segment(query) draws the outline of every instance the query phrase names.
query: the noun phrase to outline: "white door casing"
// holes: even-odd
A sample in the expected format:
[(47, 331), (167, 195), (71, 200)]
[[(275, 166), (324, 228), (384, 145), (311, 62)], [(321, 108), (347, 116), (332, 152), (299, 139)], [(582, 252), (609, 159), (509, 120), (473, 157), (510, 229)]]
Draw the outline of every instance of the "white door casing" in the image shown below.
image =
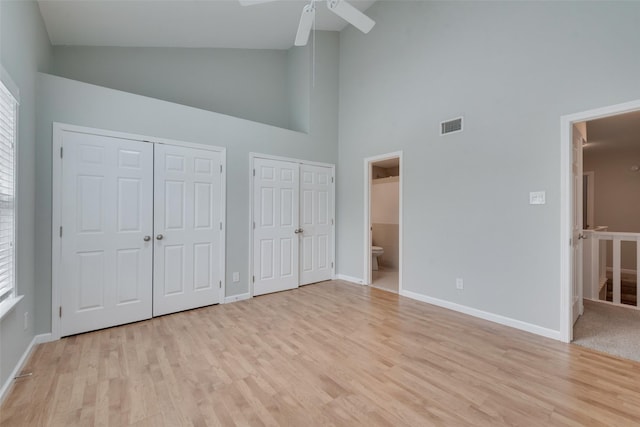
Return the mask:
[(253, 296), (291, 289), (298, 287), (299, 243), (298, 233), (299, 217), (299, 172), (297, 163), (269, 159), (255, 158), (254, 162), (253, 207)]
[(583, 173), (582, 169), (583, 147), (583, 137), (578, 130), (576, 126), (573, 126), (572, 149), (572, 212), (573, 216), (572, 227), (572, 236), (571, 240), (572, 248), (572, 317), (574, 324), (583, 311), (583, 289), (582, 285), (583, 239)]
[(333, 181), (333, 168), (306, 164), (300, 164), (300, 171), (300, 234), (300, 285), (304, 285), (332, 279), (333, 259), (332, 249), (333, 203), (332, 191)]
[(219, 152), (162, 144), (155, 144), (154, 251), (154, 284), (153, 315), (155, 316), (219, 303), (222, 280), (221, 269), (218, 261), (221, 256), (220, 236), (223, 228), (221, 215), (222, 191), (222, 156)]
[(152, 241), (145, 241), (145, 236), (152, 235), (153, 183), (153, 144), (74, 132), (64, 132), (62, 139), (63, 150), (61, 183), (63, 188), (61, 204), (61, 239), (60, 292), (60, 310), (64, 312), (60, 327), (60, 335), (64, 336), (150, 318), (152, 314)]
[(364, 174), (363, 178), (364, 188), (364, 194), (363, 235), (364, 241), (362, 247), (364, 251), (363, 258), (364, 271), (361, 280), (357, 279), (357, 282), (366, 285), (372, 285), (372, 262), (371, 252), (372, 248), (371, 203), (372, 169), (373, 163), (385, 160), (399, 158), (399, 191), (398, 200), (399, 208), (398, 212), (399, 244), (398, 252), (399, 260), (398, 283), (398, 293), (402, 296), (404, 291), (403, 284), (403, 216), (403, 196), (404, 174), (404, 168), (403, 151), (398, 151), (385, 154), (364, 158)]

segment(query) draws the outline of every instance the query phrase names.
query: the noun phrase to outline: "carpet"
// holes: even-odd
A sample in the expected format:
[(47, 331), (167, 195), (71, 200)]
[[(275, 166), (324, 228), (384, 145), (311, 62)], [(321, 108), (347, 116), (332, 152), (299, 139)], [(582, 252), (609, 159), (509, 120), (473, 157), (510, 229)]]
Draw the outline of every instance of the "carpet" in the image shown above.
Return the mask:
[(633, 360), (640, 361), (640, 310), (623, 307), (618, 307), (604, 303), (584, 300), (584, 314), (579, 318), (574, 327), (574, 344)]

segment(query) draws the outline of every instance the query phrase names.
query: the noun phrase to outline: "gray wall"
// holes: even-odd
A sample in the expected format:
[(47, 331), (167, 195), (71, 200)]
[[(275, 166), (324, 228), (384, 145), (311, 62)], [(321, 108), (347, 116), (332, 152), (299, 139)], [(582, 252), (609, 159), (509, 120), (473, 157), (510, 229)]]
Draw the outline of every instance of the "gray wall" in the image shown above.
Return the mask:
[[(19, 2), (0, 1), (0, 62), (20, 90), (20, 103), (18, 115), (19, 123), (17, 149), (18, 160), (17, 171), (18, 198), (17, 213), (17, 235), (16, 244), (17, 264), (16, 277), (18, 294), (25, 295), (21, 302), (0, 323), (0, 387), (4, 384), (34, 336), (34, 323), (33, 318), (38, 316), (34, 309), (34, 210), (35, 176), (34, 168), (36, 124), (36, 79), (38, 70), (47, 70), (51, 54), (48, 38), (36, 3), (23, 1)], [(27, 330), (23, 329), (24, 312), (29, 312), (30, 320)]]
[(290, 126), (289, 111), (288, 50), (272, 50), (180, 48), (74, 47), (55, 46), (51, 73), (76, 80), (177, 103), (285, 128)]
[[(337, 161), (338, 118), (337, 112), (339, 37), (334, 33), (324, 33), (319, 36), (316, 46), (317, 64), (315, 88), (311, 89), (311, 118), (308, 134), (296, 132), (203, 110), (44, 74), (39, 77), (39, 112), (36, 162), (37, 176), (36, 228), (39, 240), (36, 256), (37, 264), (37, 311), (43, 315), (38, 317), (37, 332), (50, 332), (51, 306), (51, 154), (52, 121), (227, 147), (227, 267), (226, 296), (248, 293), (249, 225), (249, 151), (333, 163)], [(232, 283), (232, 272), (240, 272), (240, 283)]]
[[(378, 2), (366, 11), (378, 23), (366, 37), (348, 26), (340, 35), (340, 126), (337, 206), (338, 272), (350, 276), (363, 277), (363, 157), (399, 150), (404, 151), (404, 289), (555, 330), (560, 329), (560, 116), (640, 98), (640, 25), (640, 3), (562, 2)], [(441, 138), (438, 133), (440, 121), (464, 114), (466, 131)], [(528, 205), (529, 191), (546, 190), (547, 205)], [(464, 292), (455, 289), (455, 277), (464, 278)]]
[(310, 71), (311, 73), (310, 54), (311, 50), (307, 48), (299, 48), (293, 47), (287, 51), (287, 93), (289, 113), (289, 122), (287, 128), (300, 132), (308, 133), (310, 124)]

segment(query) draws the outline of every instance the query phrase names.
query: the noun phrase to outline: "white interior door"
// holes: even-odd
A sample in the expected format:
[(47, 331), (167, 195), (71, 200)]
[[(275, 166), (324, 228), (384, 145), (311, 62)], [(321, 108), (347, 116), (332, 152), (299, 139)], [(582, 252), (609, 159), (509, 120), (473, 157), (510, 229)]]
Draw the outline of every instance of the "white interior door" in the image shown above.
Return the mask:
[(258, 295), (296, 288), (299, 282), (298, 266), (299, 262), (299, 240), (297, 231), (299, 220), (299, 167), (297, 163), (256, 158), (254, 162), (254, 179), (253, 210), (254, 214), (253, 253), (254, 295)]
[(146, 319), (152, 316), (152, 242), (149, 237), (152, 233), (153, 185), (153, 144), (136, 141), (65, 131), (63, 135), (62, 183), (61, 216), (62, 220), (60, 293), (61, 309), (61, 336), (65, 336)]
[(325, 167), (302, 164), (300, 168), (300, 264), (300, 284), (304, 285), (332, 279), (333, 247), (332, 237), (333, 209), (332, 185), (333, 177), (333, 168)]
[(220, 302), (221, 274), (220, 262), (222, 249), (220, 241), (221, 232), (222, 180), (222, 155), (218, 152), (156, 143), (155, 148), (154, 250), (153, 316), (156, 316), (213, 304)]
[(583, 240), (583, 182), (582, 161), (583, 153), (582, 149), (583, 141), (583, 137), (575, 126), (573, 127), (572, 152), (572, 191), (573, 195), (572, 204), (573, 217), (572, 232), (572, 315), (574, 323), (583, 312), (583, 288), (582, 284)]

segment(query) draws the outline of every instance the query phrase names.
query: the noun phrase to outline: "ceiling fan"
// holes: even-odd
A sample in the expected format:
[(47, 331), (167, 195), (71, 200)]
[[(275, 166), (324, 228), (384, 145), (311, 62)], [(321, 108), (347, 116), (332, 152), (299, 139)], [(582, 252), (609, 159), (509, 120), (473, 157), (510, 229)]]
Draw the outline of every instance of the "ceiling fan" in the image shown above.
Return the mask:
[[(375, 22), (356, 8), (344, 0), (326, 0), (327, 8), (334, 13), (364, 33), (368, 33), (374, 26)], [(303, 9), (299, 23), (294, 45), (297, 46), (305, 46), (308, 41), (315, 17), (316, 8), (315, 4), (324, 0), (311, 0)], [(270, 2), (276, 0), (239, 0), (243, 6), (247, 6), (262, 3)]]

